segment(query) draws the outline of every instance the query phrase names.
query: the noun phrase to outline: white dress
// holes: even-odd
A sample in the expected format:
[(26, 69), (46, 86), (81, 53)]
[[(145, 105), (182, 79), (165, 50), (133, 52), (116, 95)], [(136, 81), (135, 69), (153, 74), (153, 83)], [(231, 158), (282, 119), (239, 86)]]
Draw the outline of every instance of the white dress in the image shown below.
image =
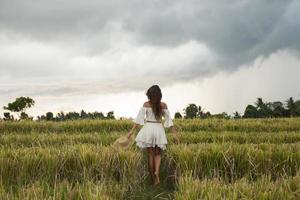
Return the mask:
[(167, 139), (165, 132), (164, 127), (168, 127), (173, 126), (173, 122), (171, 118), (170, 113), (168, 109), (162, 109), (163, 113), (164, 120), (164, 124), (160, 123), (147, 122), (147, 120), (150, 121), (157, 121), (151, 107), (141, 107), (138, 113), (136, 118), (132, 121), (137, 124), (144, 125), (140, 130), (137, 135), (135, 139), (136, 145), (141, 148), (143, 149), (147, 147), (153, 147), (157, 146), (164, 150), (166, 149)]

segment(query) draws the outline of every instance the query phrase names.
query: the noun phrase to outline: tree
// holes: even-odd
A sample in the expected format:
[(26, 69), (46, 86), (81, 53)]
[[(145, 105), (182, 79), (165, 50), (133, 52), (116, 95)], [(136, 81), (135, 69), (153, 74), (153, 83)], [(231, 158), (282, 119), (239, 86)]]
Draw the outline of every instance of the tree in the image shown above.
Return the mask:
[(24, 113), (26, 112), (21, 112), (20, 117), (21, 120), (32, 119), (30, 118), (29, 118), (28, 114)]
[(40, 115), (42, 116), (37, 116), (38, 121), (42, 121), (46, 120), (46, 116), (44, 115)]
[(266, 117), (272, 117), (272, 111), (270, 107), (270, 104), (268, 103), (264, 103), (262, 99), (263, 98), (258, 98), (256, 102), (255, 103), (257, 111), (257, 117), (263, 118)]
[(258, 97), (260, 98), (257, 98), (257, 101), (255, 103), (257, 109), (263, 109), (265, 107), (265, 103), (263, 102), (262, 98)]
[(84, 119), (88, 118), (88, 114), (83, 110), (81, 110), (80, 116), (83, 120)]
[(88, 114), (90, 117), (88, 118), (93, 119), (105, 119), (105, 117), (103, 113), (102, 112), (98, 112), (96, 111), (92, 113), (88, 113)]
[(226, 119), (230, 119), (230, 117), (226, 112), (222, 112), (222, 113), (212, 115), (213, 118)]
[[(14, 102), (10, 103), (8, 103), (8, 105), (3, 107), (3, 109), (8, 110), (12, 112), (17, 112), (15, 113), (23, 112), (22, 117), (25, 117), (26, 115), (25, 110), (28, 108), (32, 107), (35, 103), (35, 101), (29, 97), (22, 97), (24, 96), (17, 98), (16, 99)], [(20, 117), (21, 119), (21, 116)]]
[(80, 118), (80, 114), (76, 112), (68, 112), (65, 116), (66, 119), (69, 120), (76, 120)]
[(175, 119), (182, 119), (182, 116), (180, 112), (176, 112), (174, 116)]
[(8, 112), (4, 112), (4, 120), (14, 120), (14, 117)]
[(212, 116), (210, 112), (209, 111), (204, 114), (204, 118), (207, 118)]
[(290, 116), (293, 117), (295, 114), (296, 116), (296, 111), (297, 107), (292, 97), (290, 97), (287, 101), (286, 99), (286, 103), (288, 111)]
[(114, 114), (114, 112), (113, 111), (109, 111), (107, 114), (107, 117), (105, 118), (110, 119), (115, 119)]
[(190, 104), (184, 109), (185, 113), (185, 118), (190, 119), (196, 118), (198, 114), (199, 108), (194, 104)]
[(205, 112), (204, 109), (203, 110), (201, 106), (198, 106), (198, 112), (197, 116), (200, 118), (207, 118), (211, 116), (211, 113), (209, 112)]
[(200, 105), (199, 107), (198, 105), (198, 111), (197, 116), (201, 118), (205, 118), (205, 114), (206, 114)]
[(62, 111), (58, 113), (57, 112), (56, 119), (58, 121), (64, 121), (65, 119), (65, 115), (63, 111)]
[(278, 101), (275, 102), (269, 103), (268, 104), (268, 105), (272, 111), (272, 116), (277, 117), (285, 117), (289, 116), (289, 114), (288, 110), (285, 109), (282, 102)]
[(46, 119), (47, 121), (51, 121), (54, 120), (54, 116), (52, 112), (47, 112), (46, 115)]
[(300, 100), (296, 100), (298, 101), (295, 101), (295, 116), (300, 116)]
[(246, 118), (256, 118), (258, 116), (258, 112), (256, 107), (252, 105), (248, 105), (245, 110), (244, 113), (243, 117)]
[(236, 119), (240, 119), (241, 117), (240, 113), (236, 111), (236, 112), (233, 113), (233, 118)]

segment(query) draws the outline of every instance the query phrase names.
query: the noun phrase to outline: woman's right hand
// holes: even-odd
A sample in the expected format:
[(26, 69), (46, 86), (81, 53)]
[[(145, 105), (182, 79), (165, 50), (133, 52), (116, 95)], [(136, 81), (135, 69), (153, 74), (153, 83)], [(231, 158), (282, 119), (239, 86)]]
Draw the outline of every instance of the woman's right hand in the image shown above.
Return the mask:
[(133, 133), (133, 130), (131, 130), (127, 133), (127, 137), (129, 140), (132, 135)]
[(135, 130), (139, 125), (139, 124), (134, 123), (134, 124), (132, 128), (127, 134), (127, 138), (130, 139), (130, 138), (133, 134)]

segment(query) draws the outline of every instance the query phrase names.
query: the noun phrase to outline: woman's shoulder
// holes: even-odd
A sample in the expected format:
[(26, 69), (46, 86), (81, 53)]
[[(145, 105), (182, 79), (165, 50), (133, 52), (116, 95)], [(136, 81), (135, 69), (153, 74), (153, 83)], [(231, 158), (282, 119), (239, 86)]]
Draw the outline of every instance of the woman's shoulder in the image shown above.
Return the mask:
[(162, 109), (168, 109), (167, 104), (165, 102), (161, 102), (161, 105)]
[[(167, 104), (165, 102), (161, 102), (160, 104), (162, 109), (168, 109)], [(151, 105), (149, 101), (145, 102), (144, 101), (143, 107), (150, 108), (151, 108)]]
[(151, 105), (149, 101), (145, 102), (144, 101), (143, 107), (151, 107)]

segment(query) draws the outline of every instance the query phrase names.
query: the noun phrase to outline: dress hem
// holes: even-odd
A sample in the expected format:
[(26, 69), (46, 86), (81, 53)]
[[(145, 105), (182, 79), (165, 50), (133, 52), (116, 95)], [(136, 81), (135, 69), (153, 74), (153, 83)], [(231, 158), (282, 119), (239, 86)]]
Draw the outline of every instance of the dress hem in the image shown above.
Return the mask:
[(140, 141), (136, 141), (136, 144), (139, 148), (144, 149), (148, 147), (154, 147), (156, 146), (162, 149), (162, 150), (166, 150), (166, 144), (159, 144), (151, 143), (147, 143)]

